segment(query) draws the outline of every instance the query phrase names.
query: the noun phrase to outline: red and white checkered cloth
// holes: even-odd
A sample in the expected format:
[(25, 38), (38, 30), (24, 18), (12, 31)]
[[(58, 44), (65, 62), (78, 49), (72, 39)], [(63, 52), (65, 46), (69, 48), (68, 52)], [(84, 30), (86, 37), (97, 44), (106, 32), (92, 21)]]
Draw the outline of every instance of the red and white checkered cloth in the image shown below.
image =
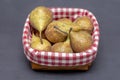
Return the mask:
[(52, 66), (71, 66), (84, 65), (89, 63), (93, 61), (96, 57), (98, 47), (99, 39), (99, 34), (100, 36), (99, 30), (99, 26), (97, 21), (94, 15), (89, 11), (84, 9), (74, 8), (50, 8), (53, 13), (53, 18), (56, 20), (60, 18), (66, 17), (67, 18), (72, 19), (70, 20), (74, 20), (78, 17), (84, 16), (88, 16), (93, 22), (94, 28), (92, 36), (93, 38), (93, 44), (89, 49), (84, 52), (76, 53), (66, 53), (50, 52), (38, 51), (31, 48), (30, 45), (31, 34), (30, 31), (29, 18), (27, 18), (24, 26), (22, 40), (23, 42), (24, 52), (28, 60), (30, 60), (30, 61), (41, 65)]

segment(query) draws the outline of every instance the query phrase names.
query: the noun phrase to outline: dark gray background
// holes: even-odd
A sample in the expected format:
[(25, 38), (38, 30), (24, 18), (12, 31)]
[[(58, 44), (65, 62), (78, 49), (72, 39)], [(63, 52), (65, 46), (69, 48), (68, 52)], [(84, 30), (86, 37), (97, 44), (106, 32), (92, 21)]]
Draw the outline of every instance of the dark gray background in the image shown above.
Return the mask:
[[(120, 35), (120, 10), (119, 12), (120, 4), (120, 0), (0, 0), (0, 80), (119, 80), (120, 78)], [(41, 5), (49, 7), (75, 7), (87, 9), (91, 11), (96, 17), (97, 18), (100, 25), (100, 29), (101, 33), (99, 48), (97, 57), (89, 71), (85, 72), (79, 71), (70, 71), (62, 72), (64, 71), (59, 72), (44, 71), (35, 71), (30, 68), (30, 65), (23, 52), (22, 41), (22, 32), (25, 20), (30, 11), (34, 8), (40, 5)]]

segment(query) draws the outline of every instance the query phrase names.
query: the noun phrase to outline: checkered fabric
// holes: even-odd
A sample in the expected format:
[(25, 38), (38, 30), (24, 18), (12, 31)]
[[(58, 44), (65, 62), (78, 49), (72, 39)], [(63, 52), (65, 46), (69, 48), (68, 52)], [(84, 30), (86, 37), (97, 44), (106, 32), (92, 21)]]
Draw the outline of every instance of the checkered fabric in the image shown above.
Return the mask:
[(84, 65), (89, 63), (93, 61), (96, 57), (98, 47), (99, 39), (99, 34), (100, 36), (99, 30), (99, 26), (97, 21), (94, 15), (89, 11), (84, 9), (76, 8), (51, 8), (49, 9), (53, 12), (53, 16), (54, 20), (58, 20), (57, 19), (65, 17), (71, 19), (71, 20), (75, 20), (78, 17), (84, 16), (88, 16), (93, 22), (94, 28), (92, 36), (93, 40), (93, 44), (89, 49), (84, 52), (76, 53), (66, 53), (50, 52), (38, 51), (34, 49), (33, 50), (30, 46), (31, 35), (30, 31), (29, 18), (27, 18), (24, 26), (22, 40), (23, 42), (24, 52), (28, 60), (30, 60), (30, 61), (41, 65), (52, 66), (73, 66)]

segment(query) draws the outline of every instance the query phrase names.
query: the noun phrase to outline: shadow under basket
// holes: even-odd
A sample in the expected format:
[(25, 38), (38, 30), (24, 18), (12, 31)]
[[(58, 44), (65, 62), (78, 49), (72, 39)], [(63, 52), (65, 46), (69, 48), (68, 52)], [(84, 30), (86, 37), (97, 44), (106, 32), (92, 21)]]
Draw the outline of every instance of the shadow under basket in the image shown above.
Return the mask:
[(90, 18), (93, 23), (94, 28), (93, 31), (92, 35), (93, 41), (93, 43), (91, 47), (87, 50), (83, 52), (77, 53), (66, 53), (50, 52), (38, 51), (30, 47), (31, 37), (32, 37), (31, 32), (31, 28), (29, 20), (29, 15), (27, 18), (24, 26), (22, 39), (24, 51), (26, 58), (30, 61), (31, 65), (31, 68), (34, 70), (89, 70), (90, 67), (92, 63), (95, 59), (97, 54), (99, 39), (99, 26), (97, 20), (93, 14), (89, 11), (85, 9), (77, 8), (50, 8), (50, 9), (53, 13), (53, 19), (56, 20), (57, 20), (61, 18), (68, 18), (72, 20), (73, 21), (78, 17), (86, 16)]

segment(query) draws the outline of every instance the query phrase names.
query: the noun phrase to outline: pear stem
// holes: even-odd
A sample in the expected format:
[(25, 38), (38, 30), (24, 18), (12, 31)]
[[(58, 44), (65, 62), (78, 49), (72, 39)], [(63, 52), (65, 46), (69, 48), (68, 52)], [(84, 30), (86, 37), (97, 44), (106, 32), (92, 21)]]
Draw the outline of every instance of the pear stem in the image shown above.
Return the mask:
[(58, 28), (59, 27), (54, 26), (54, 28), (67, 35), (67, 33)]
[(43, 44), (42, 37), (41, 30), (40, 32), (40, 40), (41, 44)]
[(65, 42), (69, 42), (67, 43), (70, 44), (71, 47), (70, 40), (70, 32), (72, 31), (72, 27), (71, 29), (70, 27), (67, 38)]
[(70, 40), (70, 33), (72, 30), (72, 28), (70, 28), (68, 33), (68, 37)]
[(69, 33), (69, 35), (72, 30), (72, 28), (70, 28)]
[(70, 45), (73, 50), (71, 43), (71, 38), (70, 33), (72, 30), (72, 28), (70, 28), (68, 36), (70, 41)]

